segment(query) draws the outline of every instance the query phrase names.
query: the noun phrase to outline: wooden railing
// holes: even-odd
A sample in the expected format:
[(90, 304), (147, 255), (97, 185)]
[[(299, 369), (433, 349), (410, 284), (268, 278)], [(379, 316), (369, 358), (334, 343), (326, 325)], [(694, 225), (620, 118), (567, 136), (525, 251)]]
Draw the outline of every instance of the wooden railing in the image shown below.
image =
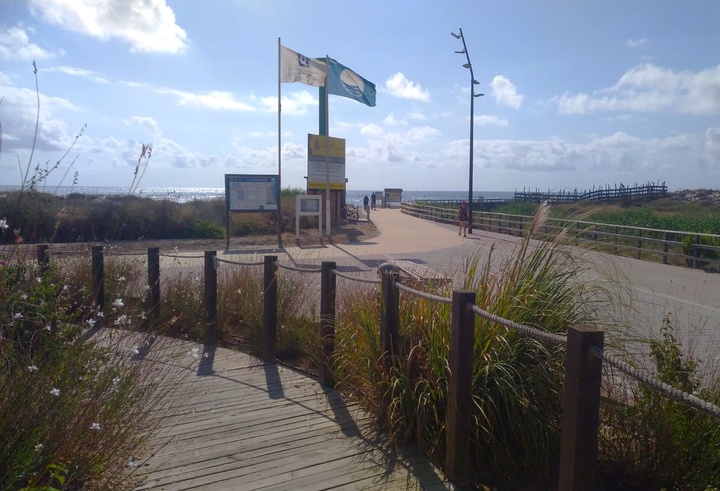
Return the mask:
[[(684, 265), (696, 269), (711, 267), (720, 267), (720, 247), (712, 244), (720, 244), (720, 235), (636, 227), (566, 219), (548, 218), (540, 230), (538, 238), (551, 237), (563, 230), (567, 230), (569, 240), (576, 245), (593, 247), (600, 251), (668, 264)], [(480, 211), (473, 211), (473, 229), (512, 235), (522, 236), (528, 231), (534, 217), (530, 216)], [(412, 216), (442, 223), (456, 224), (457, 210), (445, 207), (404, 201), (401, 205), (402, 212)]]

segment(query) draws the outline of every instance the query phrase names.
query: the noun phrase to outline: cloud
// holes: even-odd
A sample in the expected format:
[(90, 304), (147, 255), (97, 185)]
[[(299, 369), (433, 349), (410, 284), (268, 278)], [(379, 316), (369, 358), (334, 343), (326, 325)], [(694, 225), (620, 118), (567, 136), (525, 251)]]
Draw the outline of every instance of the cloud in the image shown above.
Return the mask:
[(407, 126), (407, 121), (403, 119), (397, 119), (394, 115), (393, 113), (389, 113), (383, 121), (384, 124), (388, 126), (397, 126), (401, 125), (403, 126)]
[(628, 39), (625, 43), (627, 47), (632, 48), (638, 48), (646, 45), (650, 43), (650, 40), (643, 37), (644, 38), (636, 39), (638, 40)]
[(233, 94), (225, 91), (211, 91), (203, 93), (196, 93), (166, 88), (157, 88), (155, 91), (161, 94), (168, 94), (177, 98), (177, 103), (184, 106), (197, 107), (214, 110), (252, 111), (256, 110), (253, 106), (244, 102), (236, 100)]
[(45, 72), (54, 72), (61, 73), (72, 76), (83, 78), (90, 80), (94, 82), (105, 84), (109, 83), (108, 80), (103, 77), (96, 75), (92, 71), (80, 68), (65, 66), (54, 66), (56, 67), (44, 68), (40, 69), (40, 71)]
[(360, 128), (360, 134), (368, 136), (375, 137), (381, 136), (384, 132), (382, 128), (379, 125), (372, 123), (365, 125)]
[(422, 101), (426, 102), (430, 100), (430, 95), (428, 91), (422, 89), (420, 85), (408, 80), (403, 73), (399, 72), (388, 79), (385, 83), (386, 88), (391, 95), (398, 98)]
[(28, 61), (49, 58), (63, 55), (64, 53), (61, 49), (56, 52), (47, 51), (36, 44), (30, 42), (27, 32), (21, 27), (11, 27), (4, 30), (0, 30), (0, 59), (9, 60), (24, 60)]
[(179, 53), (186, 48), (187, 33), (177, 25), (174, 13), (164, 0), (105, 0), (101, 2), (94, 0), (30, 0), (30, 9), (33, 15), (39, 16), (51, 23), (87, 36), (103, 40), (118, 38), (130, 44), (133, 51), (146, 52)]
[[(3, 151), (26, 149), (31, 148), (35, 132), (36, 119), (38, 115), (38, 95), (34, 89), (20, 88), (10, 85), (5, 77), (0, 77), (0, 85), (3, 101), (0, 105), (0, 118), (3, 130)], [(65, 111), (77, 111), (79, 108), (66, 99), (48, 96), (41, 92), (39, 96), (40, 107), (37, 138), (35, 144), (37, 150), (60, 150), (68, 148), (75, 136), (68, 128), (64, 120), (55, 114)]]
[(515, 109), (519, 109), (522, 105), (524, 98), (522, 95), (518, 94), (516, 87), (504, 76), (499, 75), (494, 77), (490, 85), (494, 97), (497, 103), (503, 105), (508, 106)]
[(490, 126), (507, 127), (509, 124), (507, 120), (498, 117), (494, 115), (475, 115), (474, 118), (474, 123), (479, 126)]
[(567, 93), (553, 99), (561, 114), (585, 114), (600, 111), (623, 111), (656, 113), (663, 112), (702, 115), (714, 115), (720, 113), (720, 65), (697, 72), (682, 71), (678, 72), (651, 64), (641, 64), (629, 70), (611, 87), (598, 90), (591, 94), (571, 94)]
[[(299, 92), (295, 92), (282, 96), (282, 103), (281, 110), (283, 115), (305, 115), (310, 107), (318, 107), (319, 101), (315, 96), (306, 90), (303, 90)], [(278, 106), (277, 101), (277, 97), (262, 97), (260, 100), (261, 105), (268, 111), (272, 111), (277, 112)]]

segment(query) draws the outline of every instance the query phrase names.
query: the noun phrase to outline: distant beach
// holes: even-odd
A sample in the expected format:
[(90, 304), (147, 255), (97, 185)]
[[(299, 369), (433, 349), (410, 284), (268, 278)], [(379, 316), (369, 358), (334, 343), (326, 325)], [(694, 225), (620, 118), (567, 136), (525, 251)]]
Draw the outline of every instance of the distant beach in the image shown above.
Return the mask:
[[(225, 189), (221, 187), (217, 188), (201, 187), (176, 187), (172, 188), (138, 188), (134, 195), (154, 199), (164, 199), (181, 203), (197, 200), (211, 200), (225, 197)], [(125, 195), (129, 193), (129, 188), (125, 187), (62, 186), (48, 186), (39, 188), (39, 191), (62, 196), (74, 193), (93, 195), (105, 195), (110, 196)], [(404, 190), (402, 196), (404, 201), (433, 200), (459, 200), (468, 198), (468, 191), (422, 191)], [(482, 197), (486, 199), (499, 198), (513, 198), (514, 191), (475, 191), (473, 195), (475, 199)], [(348, 190), (346, 201), (350, 204), (361, 204), (365, 195), (370, 196), (374, 190)], [(0, 185), (0, 192), (11, 192), (20, 190), (19, 186)], [(382, 193), (383, 189), (377, 189), (375, 193)]]

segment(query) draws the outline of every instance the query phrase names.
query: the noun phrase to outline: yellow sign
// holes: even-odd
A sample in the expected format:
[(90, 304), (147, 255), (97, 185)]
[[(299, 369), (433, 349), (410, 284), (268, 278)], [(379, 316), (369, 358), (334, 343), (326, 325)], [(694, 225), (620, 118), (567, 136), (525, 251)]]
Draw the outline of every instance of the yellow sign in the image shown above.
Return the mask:
[(328, 137), (321, 135), (316, 135), (308, 134), (308, 189), (324, 190), (327, 186), (332, 190), (343, 190), (346, 188), (345, 169), (345, 139), (337, 138), (330, 137), (329, 156), (327, 144)]

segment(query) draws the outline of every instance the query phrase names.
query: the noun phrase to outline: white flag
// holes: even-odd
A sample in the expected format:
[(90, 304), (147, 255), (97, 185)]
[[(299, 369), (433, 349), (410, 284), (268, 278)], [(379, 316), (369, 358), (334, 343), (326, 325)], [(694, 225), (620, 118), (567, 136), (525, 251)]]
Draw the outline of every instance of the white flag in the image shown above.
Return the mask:
[(325, 85), (326, 71), (326, 65), (313, 59), (298, 53), (281, 45), (280, 60), (280, 81), (287, 83), (297, 82), (313, 86), (320, 87)]

